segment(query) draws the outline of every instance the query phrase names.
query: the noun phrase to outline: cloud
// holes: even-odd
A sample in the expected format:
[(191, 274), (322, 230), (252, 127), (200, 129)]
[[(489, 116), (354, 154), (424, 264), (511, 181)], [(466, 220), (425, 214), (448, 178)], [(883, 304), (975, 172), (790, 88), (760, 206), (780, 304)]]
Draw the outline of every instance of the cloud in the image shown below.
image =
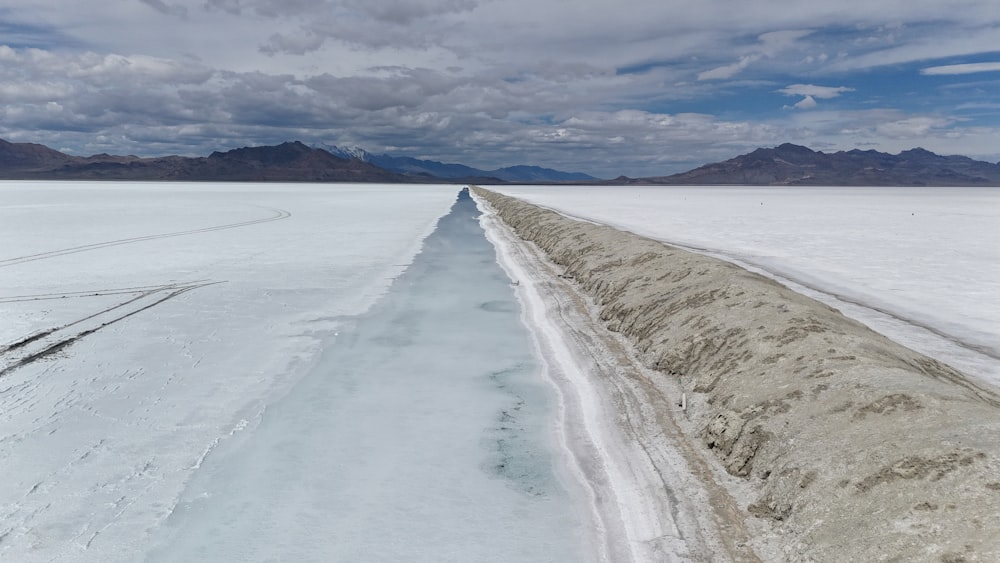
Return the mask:
[(790, 96), (804, 96), (822, 99), (831, 99), (837, 97), (843, 93), (856, 91), (852, 88), (846, 87), (831, 87), (808, 84), (792, 84), (777, 91)]
[(814, 32), (811, 30), (782, 30), (761, 34), (758, 38), (761, 43), (761, 49), (763, 53), (768, 56), (772, 56), (783, 50), (791, 47), (799, 40)]
[(274, 55), (282, 53), (286, 54), (299, 55), (319, 50), (325, 42), (327, 38), (308, 29), (303, 29), (298, 32), (293, 34), (282, 34), (280, 33), (272, 34), (267, 42), (259, 48), (260, 52), (270, 55)]
[(876, 133), (891, 138), (914, 139), (924, 137), (933, 130), (941, 130), (949, 125), (953, 122), (946, 118), (930, 116), (914, 116), (887, 122), (881, 123), (875, 126)]
[(922, 25), (915, 25), (898, 32), (894, 40), (875, 47), (848, 48), (843, 51), (845, 55), (830, 63), (827, 69), (839, 73), (894, 65), (937, 60), (952, 57), (971, 56), (995, 52), (1000, 41), (1000, 17), (979, 14), (983, 21), (965, 23), (954, 20), (956, 14), (964, 19), (976, 11), (963, 12), (953, 9), (954, 15), (940, 14), (940, 20)]
[(696, 76), (699, 81), (710, 80), (721, 80), (728, 79), (743, 71), (752, 64), (766, 57), (774, 57), (783, 51), (792, 47), (798, 40), (811, 34), (811, 30), (782, 30), (760, 34), (757, 38), (758, 44), (753, 47), (754, 52), (741, 57), (737, 62), (701, 72)]
[[(0, 101), (0, 137), (34, 140), (77, 151), (204, 154), (220, 148), (294, 140), (343, 142), (441, 160), (463, 160), (486, 167), (527, 162), (604, 174), (660, 174), (787, 140), (818, 147), (849, 148), (860, 145), (887, 150), (910, 142), (951, 153), (1000, 145), (998, 133), (972, 112), (949, 114), (990, 100), (991, 85), (947, 91), (950, 74), (997, 69), (956, 65), (930, 66), (961, 56), (980, 61), (1000, 43), (1000, 15), (989, 0), (839, 0), (835, 3), (760, 3), (733, 18), (732, 1), (633, 0), (625, 10), (615, 0), (578, 0), (569, 19), (564, 3), (529, 0), (121, 0), (6, 0), (0, 15)], [(889, 65), (885, 73), (907, 73), (906, 80), (867, 80), (875, 75), (853, 72)], [(788, 112), (773, 103), (775, 93), (788, 97)]]
[(921, 74), (926, 75), (954, 75), (984, 72), (991, 72), (1000, 71), (1000, 62), (984, 62), (980, 63), (975, 63), (959, 64), (929, 67), (921, 69)]
[(784, 106), (785, 109), (811, 110), (817, 107), (818, 103), (815, 99), (831, 99), (840, 96), (842, 93), (855, 91), (853, 88), (843, 87), (835, 87), (821, 86), (809, 84), (794, 84), (776, 91), (789, 96), (803, 96), (803, 99), (791, 106)]
[(756, 54), (742, 57), (738, 62), (723, 66), (714, 68), (700, 73), (696, 76), (699, 81), (710, 80), (721, 80), (730, 78), (745, 69), (754, 62), (761, 59), (762, 55)]
[(188, 13), (187, 8), (181, 5), (172, 5), (168, 4), (162, 0), (139, 0), (144, 4), (163, 14), (173, 16), (184, 18), (187, 17)]
[(206, 0), (205, 5), (206, 7), (234, 15), (241, 15), (245, 13), (250, 13), (269, 18), (283, 18), (309, 14), (322, 14), (338, 4), (327, 0)]
[(810, 95), (806, 95), (803, 99), (792, 106), (793, 108), (802, 110), (813, 109), (818, 105), (814, 97)]
[[(235, 15), (250, 13), (269, 18), (280, 19), (303, 17), (309, 20), (322, 20), (345, 16), (356, 21), (360, 15), (383, 23), (407, 25), (419, 20), (451, 14), (456, 14), (471, 11), (479, 4), (476, 0), (380, 0), (376, 2), (365, 0), (207, 0), (205, 4), (208, 8)], [(162, 0), (140, 0), (149, 4), (162, 4)]]
[(375, 2), (368, 0), (352, 0), (344, 4), (370, 16), (379, 21), (400, 25), (408, 25), (418, 20), (450, 14), (457, 14), (474, 10), (479, 3), (473, 0), (382, 0)]

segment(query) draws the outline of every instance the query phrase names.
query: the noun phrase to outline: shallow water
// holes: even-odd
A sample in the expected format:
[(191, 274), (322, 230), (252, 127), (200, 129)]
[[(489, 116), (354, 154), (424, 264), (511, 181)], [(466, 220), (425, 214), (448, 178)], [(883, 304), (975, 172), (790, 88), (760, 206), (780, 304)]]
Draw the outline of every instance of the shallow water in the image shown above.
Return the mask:
[(204, 460), (167, 522), (163, 544), (148, 558), (157, 561), (204, 560), (395, 561), (586, 561), (581, 510), (561, 479), (554, 435), (555, 404), (551, 389), (541, 378), (510, 282), (495, 261), (495, 252), (479, 226), (474, 202), (465, 195), (440, 222), (416, 259), (369, 312), (344, 324), (314, 369), (284, 397), (268, 406), (258, 424), (226, 441)]

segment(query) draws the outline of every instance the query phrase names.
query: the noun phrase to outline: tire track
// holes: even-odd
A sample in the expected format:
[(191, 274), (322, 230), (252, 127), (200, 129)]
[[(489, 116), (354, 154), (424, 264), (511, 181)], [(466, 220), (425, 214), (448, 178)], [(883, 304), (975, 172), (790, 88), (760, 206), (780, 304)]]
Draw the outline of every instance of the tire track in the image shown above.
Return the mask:
[[(140, 295), (67, 324), (34, 334), (0, 348), (0, 357), (6, 365), (0, 368), (0, 379), (15, 370), (57, 353), (63, 350), (81, 339), (192, 290), (225, 282), (214, 282), (202, 281), (186, 284), (171, 284), (144, 291)], [(93, 323), (66, 337), (61, 334), (78, 325), (84, 325), (89, 322)], [(149, 297), (154, 299), (149, 303)]]
[(189, 230), (127, 238), (73, 247), (0, 260), (0, 268), (77, 253), (134, 243), (210, 232), (256, 225), (291, 218), (291, 213), (285, 210), (274, 208), (267, 208), (276, 214), (269, 217), (254, 220)]
[(7, 345), (0, 346), (0, 356), (10, 351), (20, 348), (57, 332), (81, 323), (103, 314), (111, 312), (156, 293), (183, 286), (192, 286), (198, 284), (205, 284), (206, 280), (199, 280), (182, 284), (176, 283), (163, 285), (116, 289), (21, 296), (0, 298), (0, 303), (5, 303), (40, 300), (102, 296), (123, 294), (136, 296), (131, 299), (69, 323), (33, 334)]
[[(141, 292), (158, 291), (168, 287), (173, 287), (179, 285), (178, 283), (163, 285), (154, 285), (104, 289), (100, 290), (91, 290), (72, 292), (36, 294), (9, 296), (0, 296), (0, 304), (9, 303), (64, 299), (69, 298), (92, 297), (102, 296), (135, 294)], [(187, 285), (204, 282), (209, 280), (196, 280), (183, 284)]]

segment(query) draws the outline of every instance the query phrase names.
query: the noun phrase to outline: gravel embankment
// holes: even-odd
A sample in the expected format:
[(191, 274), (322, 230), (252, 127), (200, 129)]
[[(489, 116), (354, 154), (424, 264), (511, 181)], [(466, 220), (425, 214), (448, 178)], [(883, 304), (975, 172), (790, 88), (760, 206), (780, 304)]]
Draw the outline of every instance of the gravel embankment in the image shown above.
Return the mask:
[(608, 329), (624, 334), (646, 366), (679, 380), (690, 397), (691, 441), (730, 474), (747, 480), (757, 497), (745, 507), (748, 525), (768, 532), (766, 553), (782, 552), (787, 560), (846, 561), (1000, 561), (1000, 537), (996, 521), (1000, 489), (1000, 397), (946, 365), (898, 345), (830, 307), (796, 293), (771, 280), (716, 259), (698, 255), (608, 227), (573, 220), (507, 196), (474, 188), (521, 238), (539, 246), (592, 299)]

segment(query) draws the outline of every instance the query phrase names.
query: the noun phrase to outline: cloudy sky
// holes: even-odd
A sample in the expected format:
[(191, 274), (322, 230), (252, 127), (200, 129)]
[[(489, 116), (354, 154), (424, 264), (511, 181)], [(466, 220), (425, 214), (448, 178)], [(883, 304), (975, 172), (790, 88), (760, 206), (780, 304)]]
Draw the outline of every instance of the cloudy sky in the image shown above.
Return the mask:
[(826, 151), (872, 148), (893, 153), (918, 146), (944, 154), (964, 154), (993, 161), (1000, 159), (1000, 11), (992, 0), (519, 0), (6, 0), (0, 6), (0, 138), (15, 142), (38, 142), (73, 154), (206, 155), (214, 150), (301, 140), (309, 144), (359, 145), (371, 151), (462, 163), (487, 168), (526, 163), (613, 177), (671, 173), (787, 141)]

